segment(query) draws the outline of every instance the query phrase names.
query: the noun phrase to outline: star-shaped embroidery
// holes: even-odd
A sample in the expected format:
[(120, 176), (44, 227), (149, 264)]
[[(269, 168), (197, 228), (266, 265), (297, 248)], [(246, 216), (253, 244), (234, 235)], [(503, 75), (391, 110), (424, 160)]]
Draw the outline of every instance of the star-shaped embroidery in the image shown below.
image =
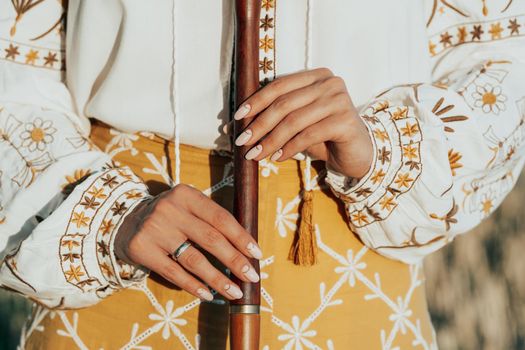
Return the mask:
[(517, 23), (517, 19), (513, 19), (509, 20), (509, 25), (507, 28), (512, 32), (510, 33), (511, 35), (515, 34), (519, 35), (519, 29), (521, 26), (521, 25)]
[(30, 49), (28, 53), (25, 55), (26, 59), (25, 63), (28, 64), (34, 65), (35, 64), (37, 59), (39, 59), (38, 51), (36, 50)]
[(392, 207), (396, 205), (396, 204), (394, 201), (394, 197), (390, 196), (385, 196), (380, 202), (381, 209), (384, 210), (391, 211)]
[(409, 124), (408, 121), (405, 125), (405, 127), (401, 128), (402, 134), (404, 136), (413, 137), (419, 130), (418, 124)]
[(411, 178), (409, 173), (404, 173), (406, 174), (399, 174), (395, 181), (396, 184), (400, 187), (409, 187), (411, 182), (415, 179)]
[(270, 29), (274, 28), (274, 18), (268, 16), (268, 14), (267, 13), (263, 19), (260, 19), (261, 24), (260, 25), (260, 29), (261, 27), (264, 31), (268, 31)]
[(5, 58), (15, 60), (16, 58), (16, 56), (20, 55), (20, 52), (18, 50), (18, 46), (12, 46), (14, 45), (10, 43), (8, 48), (4, 49), (6, 51), (6, 55)]
[(48, 66), (53, 67), (54, 65), (54, 63), (58, 62), (58, 59), (56, 58), (57, 54), (56, 53), (48, 52), (48, 55), (44, 57), (44, 66)]
[(128, 209), (125, 205), (125, 202), (120, 202), (122, 203), (116, 202), (112, 208), (110, 209), (113, 211), (113, 215), (121, 215)]
[(463, 43), (465, 42), (468, 35), (467, 31), (465, 26), (463, 26), (458, 28), (458, 32), (457, 37), (458, 35), (458, 41), (459, 43)]
[(68, 248), (70, 250), (71, 250), (75, 247), (77, 247), (81, 245), (77, 242), (73, 240), (66, 240), (62, 242), (61, 245)]
[(117, 185), (118, 185), (118, 181), (116, 181), (116, 176), (110, 176), (108, 173), (106, 176), (101, 179), (105, 182), (103, 182), (103, 186), (108, 186), (111, 188), (112, 188)]
[(471, 36), (472, 34), (472, 39), (473, 41), (477, 39), (480, 40), (481, 38), (481, 36), (484, 32), (481, 25), (474, 25), (473, 27), (473, 31), (470, 32)]
[(368, 218), (361, 212), (357, 212), (357, 213), (352, 215), (352, 221), (355, 221), (359, 224), (357, 225), (367, 224), (369, 223)]
[(84, 206), (86, 210), (89, 209), (94, 209), (101, 204), (99, 203), (101, 202), (97, 202), (95, 196), (90, 197), (88, 196), (84, 196), (84, 201), (79, 204), (83, 206)]
[(104, 220), (99, 230), (103, 235), (105, 235), (111, 232), (113, 229), (115, 225), (110, 218), (106, 220)]
[(265, 35), (263, 39), (260, 39), (260, 44), (259, 48), (263, 50), (266, 53), (274, 48), (274, 39), (271, 38), (267, 35)]
[(390, 161), (390, 156), (391, 152), (386, 149), (387, 148), (383, 146), (378, 152), (378, 159), (382, 162), (383, 166), (385, 163)]
[(63, 260), (64, 261), (70, 261), (72, 264), (76, 259), (80, 259), (80, 254), (76, 253), (65, 253), (67, 254), (62, 254)]
[(104, 242), (97, 242), (97, 251), (104, 257), (109, 255), (109, 249), (108, 245)]
[(69, 270), (65, 272), (66, 277), (68, 282), (71, 282), (72, 280), (79, 281), (81, 276), (85, 275), (86, 274), (82, 271), (81, 270), (81, 266), (75, 266), (71, 264)]
[(259, 61), (259, 70), (262, 70), (266, 75), (268, 72), (273, 70), (273, 60), (269, 60), (267, 57), (263, 57), (265, 58), (261, 61)]
[(90, 218), (85, 216), (84, 212), (76, 213), (75, 211), (73, 214), (73, 218), (71, 221), (72, 223), (76, 223), (77, 228), (80, 228), (88, 225)]
[(501, 39), (501, 33), (503, 32), (503, 28), (501, 26), (499, 22), (498, 22), (494, 24), (491, 24), (489, 31), (489, 32), (491, 35), (492, 40)]
[(275, 7), (275, 0), (263, 0), (262, 3), (261, 7), (265, 9), (267, 11), (271, 10), (270, 9)]
[(444, 33), (439, 36), (441, 37), (440, 42), (441, 44), (442, 42), (444, 48), (445, 47), (452, 45), (451, 38), (452, 40), (452, 36), (447, 32)]

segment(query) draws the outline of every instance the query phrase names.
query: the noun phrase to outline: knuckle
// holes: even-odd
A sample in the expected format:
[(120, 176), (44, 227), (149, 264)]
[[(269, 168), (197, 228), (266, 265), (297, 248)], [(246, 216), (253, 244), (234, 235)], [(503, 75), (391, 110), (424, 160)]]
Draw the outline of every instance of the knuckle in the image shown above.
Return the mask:
[(341, 92), (333, 96), (333, 101), (338, 104), (344, 104), (349, 102), (348, 94)]
[(230, 264), (232, 268), (237, 269), (241, 269), (243, 265), (247, 264), (247, 259), (240, 253), (235, 253), (231, 258), (230, 260)]
[(214, 247), (218, 245), (223, 242), (223, 237), (218, 231), (211, 229), (205, 234), (203, 243), (206, 247), (207, 248)]
[(338, 76), (331, 76), (331, 77), (327, 79), (328, 83), (332, 86), (336, 88), (341, 88), (345, 86), (345, 82), (344, 82), (343, 78), (342, 78)]
[(333, 75), (332, 71), (329, 68), (325, 67), (320, 67), (322, 68), (317, 68), (316, 71), (321, 74), (319, 75), (328, 76)]
[(301, 136), (306, 140), (313, 139), (315, 136), (316, 138), (317, 133), (314, 129), (310, 128), (308, 128), (303, 131)]
[(177, 265), (173, 264), (175, 263), (169, 263), (171, 264), (166, 264), (159, 273), (167, 279), (173, 282), (178, 281), (180, 278), (180, 270)]
[(212, 218), (214, 226), (221, 226), (229, 222), (231, 218), (231, 214), (224, 209), (219, 209), (214, 212)]
[(214, 289), (219, 290), (223, 290), (225, 284), (226, 285), (227, 284), (227, 280), (225, 276), (220, 273), (221, 272), (216, 271), (213, 277), (211, 277), (210, 281), (211, 287), (212, 285)]
[(276, 110), (285, 110), (289, 108), (290, 102), (289, 98), (280, 96), (276, 99), (273, 104), (273, 108)]
[(279, 78), (275, 79), (267, 85), (270, 87), (273, 89), (274, 89), (278, 90), (282, 88), (284, 84), (284, 80), (282, 78)]
[(190, 250), (186, 252), (184, 253), (186, 254), (182, 254), (183, 260), (184, 265), (189, 269), (191, 270), (195, 270), (198, 266), (202, 264), (204, 258), (201, 253), (196, 250)]
[(179, 184), (172, 188), (171, 193), (175, 196), (182, 194), (187, 191), (187, 186), (184, 184)]

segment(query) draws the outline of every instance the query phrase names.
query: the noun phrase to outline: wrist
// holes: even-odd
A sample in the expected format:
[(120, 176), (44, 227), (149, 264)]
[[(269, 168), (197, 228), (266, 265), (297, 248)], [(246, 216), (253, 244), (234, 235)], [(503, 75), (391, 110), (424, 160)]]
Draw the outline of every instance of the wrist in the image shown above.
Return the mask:
[(138, 264), (130, 258), (128, 252), (129, 243), (132, 239), (140, 230), (146, 217), (151, 210), (155, 197), (149, 197), (140, 202), (126, 217), (118, 229), (116, 233), (114, 244), (114, 255), (120, 260), (128, 264)]

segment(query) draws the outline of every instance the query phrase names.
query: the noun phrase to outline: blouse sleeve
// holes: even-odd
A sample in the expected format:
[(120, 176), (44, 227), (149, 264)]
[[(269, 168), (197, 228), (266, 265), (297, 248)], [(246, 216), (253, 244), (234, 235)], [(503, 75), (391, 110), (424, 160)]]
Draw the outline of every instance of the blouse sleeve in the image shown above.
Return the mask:
[(113, 252), (115, 233), (128, 213), (149, 195), (143, 182), (128, 169), (112, 162), (109, 156), (96, 148), (89, 140), (89, 122), (76, 114), (68, 90), (62, 81), (64, 52), (61, 27), (64, 13), (60, 2), (51, 1), (41, 2), (31, 7), (21, 7), (8, 0), (0, 0), (0, 125), (0, 285), (52, 308), (75, 308), (94, 304), (115, 291), (144, 279), (147, 274), (141, 267), (126, 264), (118, 260)]
[(507, 6), (497, 6), (498, 1), (486, 2), (456, 1), (466, 6), (454, 7), (444, 2), (438, 6), (429, 6), (430, 14), (428, 18), (429, 48), (433, 64), (434, 80), (433, 84), (415, 84), (395, 87), (380, 95), (362, 111), (361, 116), (367, 126), (375, 147), (375, 157), (368, 174), (361, 179), (350, 179), (328, 169), (327, 182), (337, 196), (345, 202), (350, 227), (366, 245), (387, 257), (412, 264), (453, 240), (456, 236), (473, 228), (494, 211), (514, 186), (525, 162), (525, 3), (513, 1)]

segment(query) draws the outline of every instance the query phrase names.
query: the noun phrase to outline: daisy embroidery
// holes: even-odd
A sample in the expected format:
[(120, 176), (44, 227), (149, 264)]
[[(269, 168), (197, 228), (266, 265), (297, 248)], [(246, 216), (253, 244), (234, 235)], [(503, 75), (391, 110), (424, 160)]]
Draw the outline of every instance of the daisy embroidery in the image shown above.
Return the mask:
[(500, 111), (504, 111), (506, 108), (505, 104), (507, 97), (502, 94), (502, 89), (498, 86), (491, 86), (489, 83), (484, 86), (477, 86), (476, 91), (472, 95), (475, 100), (474, 106), (482, 109), (484, 113), (493, 113), (498, 115)]
[(57, 130), (53, 127), (53, 124), (51, 120), (44, 121), (40, 118), (36, 118), (33, 122), (25, 123), (25, 129), (20, 135), (22, 142), (21, 146), (26, 148), (32, 152), (36, 150), (43, 151), (46, 147), (46, 145), (51, 143), (54, 140), (53, 135)]

